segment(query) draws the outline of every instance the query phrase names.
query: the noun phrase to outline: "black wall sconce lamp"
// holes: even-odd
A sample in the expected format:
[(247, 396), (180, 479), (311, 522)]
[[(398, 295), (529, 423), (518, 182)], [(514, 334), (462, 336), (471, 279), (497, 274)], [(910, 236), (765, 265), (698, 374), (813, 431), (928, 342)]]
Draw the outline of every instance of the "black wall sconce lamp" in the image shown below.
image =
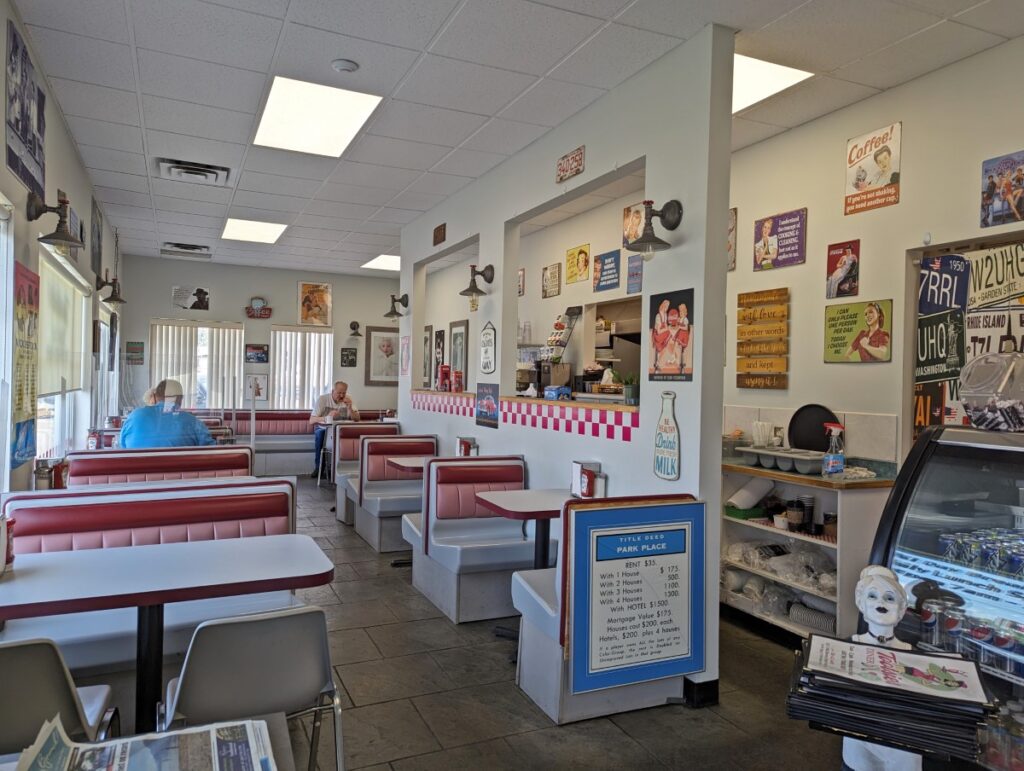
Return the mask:
[(117, 229), (114, 230), (115, 256), (114, 276), (111, 280), (105, 270), (103, 279), (98, 274), (95, 280), (96, 290), (99, 291), (108, 286), (112, 288), (110, 296), (101, 300), (108, 305), (121, 305), (127, 302), (121, 295), (119, 281), (117, 275), (119, 264), (119, 235)]
[(350, 333), (350, 337), (363, 337), (360, 331), (360, 325), (358, 321), (352, 321), (349, 326), (351, 331)]
[(70, 203), (64, 191), (58, 190), (58, 202), (56, 206), (47, 206), (43, 198), (34, 192), (29, 193), (26, 209), (26, 216), (29, 221), (33, 221), (48, 213), (57, 213), (59, 218), (55, 232), (37, 238), (39, 242), (55, 246), (65, 246), (73, 248), (84, 248), (84, 243), (69, 230), (69, 213)]
[(653, 218), (657, 217), (661, 219), (663, 227), (670, 231), (675, 230), (681, 222), (683, 214), (683, 208), (681, 202), (674, 199), (669, 201), (659, 210), (654, 209), (652, 200), (643, 201), (645, 208), (645, 224), (642, 234), (635, 240), (627, 244), (627, 248), (642, 253), (645, 261), (651, 260), (655, 252), (670, 248), (671, 244), (655, 235), (653, 224)]
[(384, 314), (384, 318), (395, 319), (403, 318), (403, 314), (398, 311), (395, 304), (398, 304), (405, 308), (408, 308), (409, 299), (408, 294), (404, 294), (397, 298), (395, 295), (390, 295), (391, 303), (390, 310)]
[(487, 265), (481, 270), (477, 270), (475, 265), (470, 265), (471, 273), (471, 280), (469, 286), (458, 294), (462, 296), (473, 297), (480, 297), (488, 294), (478, 287), (475, 277), (480, 276), (487, 285), (493, 283), (494, 277), (494, 270), (493, 265)]

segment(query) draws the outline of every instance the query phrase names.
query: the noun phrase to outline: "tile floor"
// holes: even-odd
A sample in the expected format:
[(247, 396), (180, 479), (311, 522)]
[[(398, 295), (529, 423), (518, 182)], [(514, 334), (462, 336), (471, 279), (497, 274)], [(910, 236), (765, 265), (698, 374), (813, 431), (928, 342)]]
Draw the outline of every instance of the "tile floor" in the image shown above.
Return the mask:
[[(330, 511), (335, 494), (306, 479), (300, 483), (298, 531), (313, 536), (337, 565), (334, 584), (301, 592), (305, 600), (322, 605), (327, 613), (335, 670), (343, 691), (346, 768), (403, 771), (426, 769), (636, 769), (659, 768), (731, 769), (840, 768), (840, 741), (786, 718), (783, 710), (792, 657), (788, 645), (763, 638), (739, 613), (722, 619), (720, 705), (702, 710), (665, 706), (557, 727), (514, 686), (515, 666), (507, 660), (516, 643), (496, 640), (491, 633), (494, 621), (453, 625), (411, 586), (411, 568), (390, 568), (391, 555), (378, 555)], [(309, 725), (292, 726), (293, 748), (299, 770), (308, 763)], [(322, 769), (334, 769), (333, 736), (329, 725), (322, 731), (318, 759)]]

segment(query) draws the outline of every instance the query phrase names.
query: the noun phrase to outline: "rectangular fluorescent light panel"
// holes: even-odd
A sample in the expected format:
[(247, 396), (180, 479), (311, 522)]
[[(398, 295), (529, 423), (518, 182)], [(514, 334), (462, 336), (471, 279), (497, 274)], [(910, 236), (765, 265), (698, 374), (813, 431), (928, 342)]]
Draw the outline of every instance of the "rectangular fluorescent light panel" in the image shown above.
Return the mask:
[(275, 243), (287, 227), (286, 224), (228, 218), (221, 237), (223, 239), (267, 243)]
[(740, 55), (735, 53), (734, 58), (732, 109), (733, 114), (803, 81), (814, 74), (812, 73)]
[(362, 265), (361, 267), (370, 269), (394, 271), (399, 271), (401, 267), (401, 259), (399, 255), (388, 255), (382, 254), (377, 257)]
[(257, 145), (332, 157), (340, 156), (381, 101), (381, 97), (283, 77), (275, 76), (254, 142)]

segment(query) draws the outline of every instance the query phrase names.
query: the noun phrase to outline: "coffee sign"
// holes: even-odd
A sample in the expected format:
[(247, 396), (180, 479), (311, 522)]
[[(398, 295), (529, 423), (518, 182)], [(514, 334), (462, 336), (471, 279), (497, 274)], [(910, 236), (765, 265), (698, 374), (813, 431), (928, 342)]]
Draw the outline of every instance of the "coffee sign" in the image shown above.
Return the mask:
[(581, 146), (558, 159), (556, 167), (556, 183), (562, 182), (570, 178), (583, 172), (585, 168), (585, 146)]

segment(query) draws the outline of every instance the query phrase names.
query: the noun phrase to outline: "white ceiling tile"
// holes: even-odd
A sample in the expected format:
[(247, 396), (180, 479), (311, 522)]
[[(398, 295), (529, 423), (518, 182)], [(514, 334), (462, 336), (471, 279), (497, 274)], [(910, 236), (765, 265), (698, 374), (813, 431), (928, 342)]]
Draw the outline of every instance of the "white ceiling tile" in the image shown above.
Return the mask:
[(148, 178), (144, 176), (97, 169), (90, 169), (89, 176), (94, 185), (136, 192), (146, 193), (150, 191)]
[(223, 223), (218, 227), (200, 227), (168, 223), (157, 223), (156, 227), (158, 234), (162, 239), (186, 242), (192, 239), (204, 243), (210, 243), (218, 241), (220, 235), (223, 231)]
[(152, 208), (140, 207), (139, 206), (115, 204), (104, 204), (104, 210), (110, 219), (115, 219), (122, 218), (147, 221), (152, 221), (154, 214)]
[(147, 169), (145, 157), (138, 154), (105, 148), (100, 148), (80, 144), (79, 149), (86, 167), (138, 175), (147, 175)]
[(547, 127), (499, 118), (493, 118), (484, 127), (461, 146), (466, 149), (485, 151), (512, 155), (524, 148), (548, 131)]
[(368, 129), (370, 133), (379, 136), (425, 142), (451, 147), (458, 145), (486, 122), (486, 117), (462, 112), (395, 100), (391, 100), (381, 107)]
[(224, 142), (147, 129), (146, 134), (147, 149), (150, 157), (161, 157), (198, 162), (206, 164), (226, 166), (236, 170), (240, 167), (245, 150), (245, 145)]
[(318, 199), (323, 200), (347, 203), (359, 203), (371, 205), (382, 205), (389, 202), (393, 197), (396, 191), (380, 188), (333, 183), (328, 182), (315, 194)]
[(151, 129), (228, 142), (247, 144), (253, 129), (255, 115), (148, 95), (143, 95), (143, 113), (147, 129)]
[(270, 67), (282, 25), (280, 20), (195, 0), (132, 0), (132, 19), (137, 47), (263, 72)]
[(148, 208), (152, 208), (153, 202), (149, 194), (147, 193), (116, 189), (98, 186), (94, 188), (93, 192), (95, 199), (103, 203), (129, 205)]
[(42, 70), (50, 77), (64, 78), (118, 89), (131, 90), (135, 88), (131, 49), (126, 45), (39, 27), (28, 27), (34, 49), (41, 60)]
[(422, 211), (428, 211), (446, 199), (446, 195), (439, 194), (419, 193), (408, 191), (401, 193), (388, 203), (389, 205), (397, 208), (417, 210)]
[(295, 224), (286, 232), (289, 239), (312, 240), (327, 242), (328, 246), (321, 248), (331, 248), (340, 241), (347, 232), (323, 228), (305, 227)]
[(125, 238), (139, 240), (153, 239), (158, 238), (155, 227), (151, 228), (117, 228), (119, 238)]
[(308, 198), (317, 192), (323, 183), (318, 180), (304, 179), (251, 171), (244, 171), (239, 178), (237, 188), (240, 190)]
[(143, 93), (253, 114), (257, 112), (263, 93), (266, 80), (264, 74), (138, 48), (138, 55), (140, 88)]
[(401, 234), (401, 227), (398, 223), (366, 221), (350, 225), (349, 228), (352, 232), (386, 235), (397, 236)]
[(989, 1), (957, 16), (955, 21), (986, 31), (1008, 37), (1016, 37), (1024, 34), (1024, 14), (1019, 0), (987, 0)]
[(251, 12), (279, 18), (284, 18), (288, 8), (289, 0), (207, 0), (210, 2), (216, 2), (216, 4)]
[(194, 214), (220, 218), (225, 216), (227, 209), (226, 204), (215, 203), (163, 196), (155, 195), (153, 201), (158, 211), (158, 219), (160, 211)]
[(617, 24), (612, 24), (603, 30), (593, 39), (552, 71), (551, 78), (598, 88), (613, 88), (679, 44), (680, 39)]
[(436, 56), (428, 55), (419, 64), (394, 95), (400, 99), (486, 115), (493, 115), (536, 80), (532, 76)]
[(156, 217), (158, 223), (188, 225), (199, 227), (212, 228), (221, 228), (223, 231), (224, 221), (224, 216), (213, 217), (187, 213), (161, 210), (157, 210)]
[(46, 27), (74, 34), (83, 35), (109, 41), (128, 44), (129, 40), (124, 0), (92, 0), (86, 3), (76, 3), (65, 0), (17, 0), (16, 4), (24, 24)]
[(57, 100), (64, 114), (68, 116), (79, 116), (136, 126), (140, 125), (137, 95), (133, 92), (56, 78), (51, 78), (50, 82)]
[(329, 182), (382, 188), (396, 191), (403, 189), (420, 176), (421, 171), (372, 164), (358, 163), (342, 160), (329, 178)]
[(349, 219), (363, 219), (375, 212), (379, 207), (360, 204), (346, 203), (314, 199), (308, 203), (303, 212), (319, 216), (334, 217)]
[(311, 249), (326, 253), (339, 242), (337, 238), (319, 239), (301, 237), (301, 235), (292, 235), (294, 228), (290, 228), (285, 236), (278, 240), (278, 245), (283, 247), (290, 253), (294, 254), (293, 249), (298, 248)]
[(638, 176), (630, 175), (608, 183), (595, 192), (596, 194), (610, 198), (619, 198), (634, 193), (636, 193), (642, 197), (645, 185), (643, 176)]
[(290, 9), (291, 19), (311, 26), (348, 34), (357, 37), (396, 45), (418, 50), (425, 47), (457, 4), (459, 0), (361, 0), (346, 0), (344, 12), (340, 12), (336, 0), (293, 0)]
[(358, 227), (362, 224), (362, 220), (346, 218), (323, 216), (306, 213), (302, 213), (294, 221), (294, 226), (299, 227), (318, 228), (326, 230), (330, 230), (348, 232), (354, 227)]
[(752, 33), (740, 35), (736, 42), (736, 51), (742, 54), (809, 71), (829, 72), (899, 40), (939, 21), (939, 17), (885, 0), (860, 0), (854, 13), (848, 0), (814, 0), (799, 9)]
[(406, 224), (420, 217), (423, 212), (410, 210), (394, 208), (383, 208), (371, 217), (371, 221)]
[(84, 144), (142, 154), (143, 150), (142, 133), (139, 127), (81, 117), (73, 116), (66, 116), (67, 123), (76, 142)]
[(472, 150), (456, 149), (449, 156), (433, 167), (433, 171), (468, 176), (479, 176), (500, 163), (509, 156)]
[(252, 207), (262, 209), (278, 210), (285, 212), (299, 213), (303, 211), (309, 202), (309, 198), (304, 198), (250, 191), (238, 190), (235, 194), (233, 201), (235, 205)]
[(295, 177), (304, 179), (325, 180), (337, 166), (337, 160), (329, 158), (263, 147), (250, 146), (245, 161), (245, 169), (264, 173)]
[(950, 21), (945, 21), (883, 50), (873, 53), (864, 59), (839, 69), (832, 74), (840, 78), (882, 89), (892, 87), (1004, 42), (1004, 38)]
[(685, 39), (689, 38), (709, 23), (716, 23), (741, 31), (753, 31), (789, 12), (805, 4), (808, 0), (716, 0), (712, 3), (705, 0), (639, 0), (616, 22)]
[(542, 0), (544, 4), (566, 10), (589, 15), (605, 19), (611, 18), (617, 12), (625, 6), (629, 4), (630, 0)]
[(129, 217), (114, 211), (110, 211), (108, 205), (104, 205), (103, 210), (109, 224), (116, 229), (150, 229), (154, 227), (154, 218), (151, 211), (149, 218), (143, 218)]
[(158, 195), (212, 203), (225, 204), (231, 200), (232, 189), (199, 184), (194, 184), (162, 179), (154, 179), (151, 184), (154, 195)]
[(451, 151), (450, 148), (406, 140), (393, 139), (369, 135), (364, 135), (346, 152), (346, 158), (355, 161), (411, 169), (426, 170)]
[(307, 257), (311, 258), (330, 259), (330, 253), (329, 249), (324, 249), (312, 248), (304, 246), (297, 246), (285, 245), (285, 251), (292, 255)]
[[(275, 64), (274, 74), (335, 87), (384, 96), (390, 94), (418, 57), (417, 52), (290, 23), (287, 28), (282, 46)], [(337, 73), (330, 66), (331, 59), (340, 57), (351, 59), (360, 64), (360, 69), (353, 73)]]
[(924, 11), (947, 17), (951, 17), (974, 6), (977, 6), (981, 0), (893, 0), (899, 4), (917, 8)]
[(731, 145), (734, 152), (785, 131), (785, 127), (762, 123), (738, 117), (733, 117), (732, 122)]
[[(231, 218), (248, 219), (257, 221), (272, 222), (290, 225), (295, 219), (297, 215), (291, 212), (285, 212), (278, 210), (271, 210), (234, 204), (229, 209), (227, 217)], [(219, 225), (223, 228), (224, 223), (222, 220)]]
[(601, 22), (597, 19), (522, 0), (478, 0), (463, 6), (431, 47), (433, 53), (505, 69), (537, 75), (542, 75), (599, 28)]
[(545, 78), (500, 113), (501, 117), (551, 127), (558, 125), (604, 94), (605, 90), (553, 80), (549, 78)]
[(473, 180), (473, 178), (447, 174), (441, 174), (433, 172), (426, 172), (412, 183), (408, 188), (408, 192), (448, 195), (453, 194)]
[(394, 242), (394, 237), (389, 235), (385, 235), (362, 233), (349, 233), (343, 240), (343, 244), (354, 244), (370, 246), (391, 246)]
[(793, 127), (822, 116), (878, 93), (877, 89), (846, 81), (819, 75), (804, 81), (796, 86), (772, 98), (740, 112), (740, 117), (764, 123), (788, 127)]

